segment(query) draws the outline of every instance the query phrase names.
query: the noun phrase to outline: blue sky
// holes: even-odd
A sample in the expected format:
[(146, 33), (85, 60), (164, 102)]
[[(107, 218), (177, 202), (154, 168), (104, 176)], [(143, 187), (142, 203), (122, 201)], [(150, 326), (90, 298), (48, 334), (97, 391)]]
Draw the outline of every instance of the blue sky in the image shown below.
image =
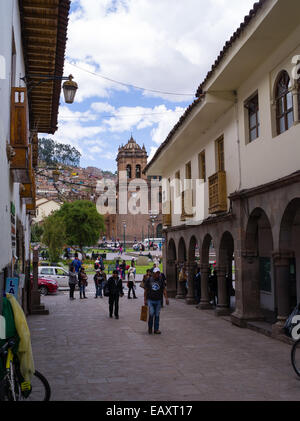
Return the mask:
[[(131, 134), (140, 145), (144, 144), (151, 159), (159, 145), (163, 142), (186, 108), (193, 100), (197, 88), (204, 78), (225, 43), (243, 20), (253, 5), (253, 0), (151, 0), (72, 0), (64, 75), (72, 73), (79, 86), (74, 105), (66, 105), (61, 97), (59, 116), (59, 129), (52, 138), (60, 142), (72, 144), (82, 152), (81, 167), (95, 166), (104, 170), (116, 171), (116, 156), (119, 145), (127, 143)], [(147, 89), (143, 90), (112, 82), (117, 81)], [(189, 95), (171, 95), (164, 93), (185, 94)]]

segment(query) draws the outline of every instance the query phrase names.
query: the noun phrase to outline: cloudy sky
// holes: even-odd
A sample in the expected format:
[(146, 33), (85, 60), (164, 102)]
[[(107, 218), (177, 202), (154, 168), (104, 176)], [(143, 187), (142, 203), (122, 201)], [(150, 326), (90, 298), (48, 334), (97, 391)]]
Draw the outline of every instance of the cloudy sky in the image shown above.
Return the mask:
[(119, 145), (127, 143), (131, 134), (140, 145), (145, 144), (150, 158), (165, 139), (186, 108), (194, 99), (195, 92), (226, 42), (242, 21), (253, 5), (253, 0), (72, 0), (64, 75), (72, 73), (79, 87), (75, 103), (67, 106), (62, 99), (59, 114), (59, 129), (52, 138), (60, 142), (73, 144), (82, 154), (81, 167), (95, 166), (105, 170), (116, 171), (116, 163), (115, 159)]

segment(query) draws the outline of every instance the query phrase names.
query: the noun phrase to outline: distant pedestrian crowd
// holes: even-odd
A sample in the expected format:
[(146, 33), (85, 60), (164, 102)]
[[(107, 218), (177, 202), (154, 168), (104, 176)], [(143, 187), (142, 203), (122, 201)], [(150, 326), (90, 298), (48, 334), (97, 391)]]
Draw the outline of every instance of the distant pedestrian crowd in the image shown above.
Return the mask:
[[(95, 299), (99, 298), (108, 297), (109, 317), (119, 319), (119, 298), (124, 296), (123, 281), (126, 281), (126, 271), (127, 277), (128, 299), (137, 299), (136, 290), (136, 273), (135, 260), (132, 259), (131, 264), (127, 265), (126, 261), (117, 260), (112, 275), (108, 277), (105, 271), (105, 266), (102, 258), (100, 255), (94, 263), (94, 269), (95, 273), (93, 277), (95, 288)], [(147, 270), (140, 285), (144, 290), (144, 305), (148, 307), (149, 311), (148, 324), (148, 334), (160, 334), (159, 326), (160, 316), (160, 311), (163, 305), (164, 296), (168, 306), (169, 302), (167, 295), (166, 280), (165, 274), (161, 273), (157, 263), (154, 263), (152, 268)], [(82, 264), (78, 257), (75, 253), (75, 258), (69, 266), (69, 274), (70, 300), (76, 300), (74, 296), (77, 284), (79, 288), (80, 299), (87, 299), (86, 292), (86, 288), (88, 284), (88, 277)]]

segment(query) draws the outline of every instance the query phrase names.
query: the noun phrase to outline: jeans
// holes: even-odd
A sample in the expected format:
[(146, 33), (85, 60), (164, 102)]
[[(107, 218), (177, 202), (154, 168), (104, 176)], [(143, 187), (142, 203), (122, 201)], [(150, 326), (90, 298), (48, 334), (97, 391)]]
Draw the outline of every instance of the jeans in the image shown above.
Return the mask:
[(82, 297), (82, 294), (84, 298), (85, 296), (85, 285), (80, 285), (80, 297)]
[(153, 325), (153, 319), (154, 321), (154, 331), (158, 331), (159, 329), (159, 321), (161, 306), (161, 302), (160, 300), (156, 301), (148, 299), (149, 314), (148, 325), (149, 329), (152, 329)]
[(94, 296), (99, 297), (97, 296), (101, 297), (103, 296), (102, 293), (102, 282), (100, 285), (96, 285), (95, 283), (96, 293), (96, 295)]

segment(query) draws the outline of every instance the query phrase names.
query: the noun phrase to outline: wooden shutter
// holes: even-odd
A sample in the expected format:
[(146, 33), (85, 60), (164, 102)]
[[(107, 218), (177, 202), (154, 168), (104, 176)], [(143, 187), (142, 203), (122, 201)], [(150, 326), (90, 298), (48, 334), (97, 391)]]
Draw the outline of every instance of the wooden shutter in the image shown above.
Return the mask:
[(13, 147), (28, 146), (27, 119), (27, 88), (12, 88), (11, 97), (11, 144)]

